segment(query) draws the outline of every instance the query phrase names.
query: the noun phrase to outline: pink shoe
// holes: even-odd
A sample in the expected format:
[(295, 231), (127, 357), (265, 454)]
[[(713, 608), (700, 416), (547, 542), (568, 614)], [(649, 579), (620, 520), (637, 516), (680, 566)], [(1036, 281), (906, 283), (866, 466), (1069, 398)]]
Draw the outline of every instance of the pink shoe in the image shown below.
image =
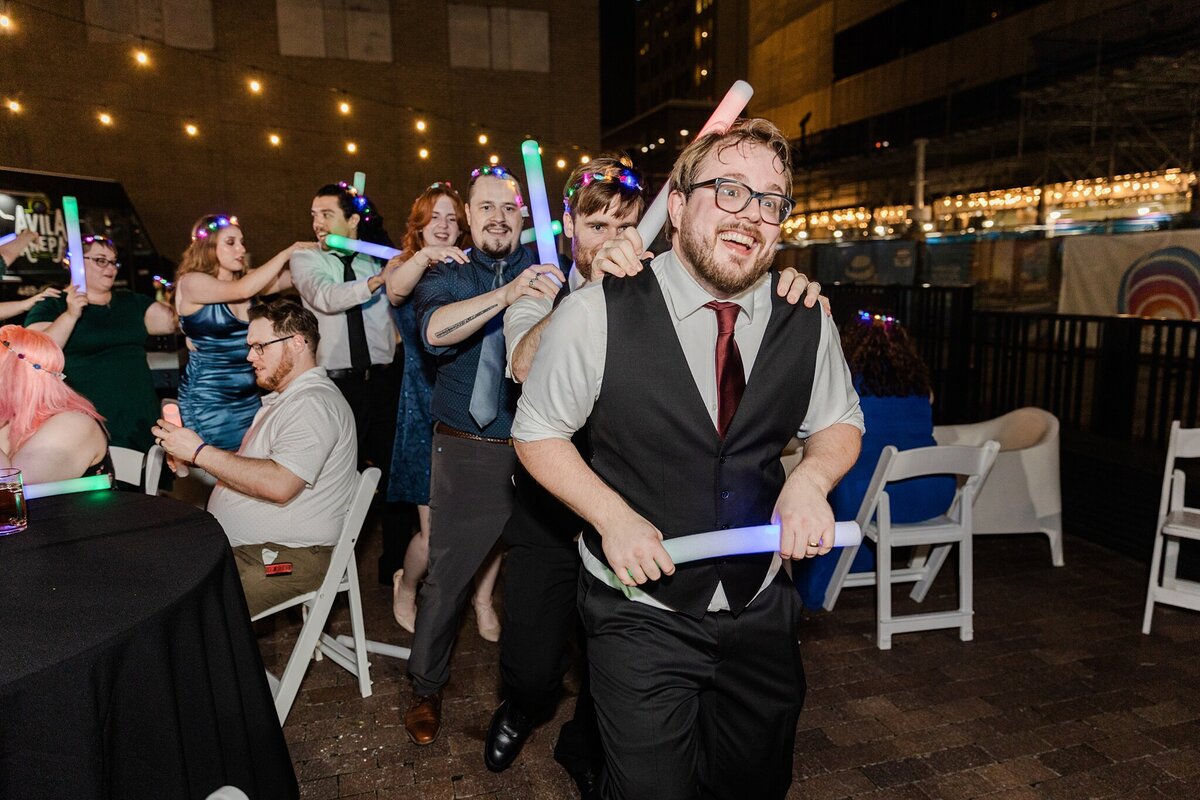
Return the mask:
[(473, 599), (473, 605), (475, 610), (479, 635), (485, 640), (491, 642), (499, 642), (501, 634), (501, 623), (489, 599), (482, 602)]
[(395, 620), (402, 628), (410, 633), (415, 633), (416, 601), (417, 590), (406, 588), (403, 583), (403, 568), (395, 572), (393, 578), (393, 612)]

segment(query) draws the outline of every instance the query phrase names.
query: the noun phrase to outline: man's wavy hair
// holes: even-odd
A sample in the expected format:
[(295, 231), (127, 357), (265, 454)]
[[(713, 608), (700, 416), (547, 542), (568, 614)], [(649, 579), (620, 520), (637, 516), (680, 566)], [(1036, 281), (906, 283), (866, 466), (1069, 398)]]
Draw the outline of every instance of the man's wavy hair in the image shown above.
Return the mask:
[(894, 318), (869, 311), (859, 313), (859, 318), (847, 324), (842, 337), (843, 350), (857, 389), (862, 395), (884, 397), (929, 396), (931, 391), (930, 371), (922, 359), (906, 329)]
[[(783, 171), (784, 195), (792, 196), (792, 166), (790, 146), (784, 134), (771, 122), (763, 118), (738, 118), (723, 132), (712, 132), (699, 137), (684, 148), (674, 165), (670, 178), (671, 191), (678, 191), (690, 198), (690, 188), (695, 182), (701, 165), (709, 155), (715, 153), (718, 158), (726, 149), (743, 147), (748, 144), (760, 144), (772, 151), (779, 160)], [(674, 229), (668, 216), (666, 231), (668, 238), (673, 235)], [(763, 187), (752, 187), (760, 192)]]

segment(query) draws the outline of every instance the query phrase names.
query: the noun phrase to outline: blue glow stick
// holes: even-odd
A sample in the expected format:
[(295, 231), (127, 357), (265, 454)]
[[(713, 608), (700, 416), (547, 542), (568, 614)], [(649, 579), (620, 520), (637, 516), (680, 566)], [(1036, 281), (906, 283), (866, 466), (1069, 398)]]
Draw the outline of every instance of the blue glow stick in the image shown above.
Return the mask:
[(353, 179), (353, 186), (358, 194), (362, 195), (365, 190), (365, 183), (366, 177), (364, 172), (355, 171)]
[[(698, 134), (697, 138), (706, 135), (719, 127), (725, 129), (734, 122), (745, 108), (753, 94), (753, 89), (746, 81), (738, 80), (732, 86)], [(663, 185), (654, 200), (645, 212), (636, 228), (644, 248), (648, 248), (664, 226), (667, 218), (667, 202), (670, 191), (670, 181)]]
[(535, 240), (537, 244), (539, 263), (558, 265), (558, 257), (551, 226), (551, 219), (538, 142), (534, 140), (525, 140), (521, 147), (530, 198), (530, 205), (534, 221)]
[(13, 241), (17, 238), (17, 234), (15, 232), (0, 237), (0, 247)]
[(62, 203), (65, 225), (68, 237), (68, 251), (70, 262), (71, 283), (81, 292), (86, 292), (86, 282), (84, 266), (82, 239), (80, 231), (78, 206), (76, 198), (72, 196), (63, 196)]
[[(776, 524), (713, 531), (664, 540), (662, 545), (675, 564), (712, 558), (761, 553), (778, 552), (780, 545), (780, 526)], [(856, 521), (836, 522), (833, 547), (844, 547), (860, 544), (862, 540), (861, 531)]]
[[(520, 241), (523, 246), (534, 242), (536, 238), (536, 232), (534, 228), (526, 229), (521, 232)], [(562, 223), (558, 220), (553, 220), (551, 224), (552, 233), (556, 236), (562, 234)]]
[(352, 239), (334, 234), (327, 234), (324, 241), (328, 247), (346, 252), (362, 253), (386, 261), (401, 254), (402, 251), (382, 245), (366, 242), (356, 239)]
[(112, 486), (111, 476), (104, 474), (73, 479), (26, 485), (23, 490), (25, 498), (28, 500), (65, 494), (103, 490), (110, 490)]

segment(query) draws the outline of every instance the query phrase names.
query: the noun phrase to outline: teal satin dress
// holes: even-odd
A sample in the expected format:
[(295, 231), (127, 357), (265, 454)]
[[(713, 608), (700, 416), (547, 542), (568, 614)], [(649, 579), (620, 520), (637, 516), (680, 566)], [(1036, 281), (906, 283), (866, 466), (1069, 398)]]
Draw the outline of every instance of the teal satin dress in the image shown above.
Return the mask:
[(246, 359), (249, 349), (246, 340), (248, 323), (237, 318), (225, 304), (209, 304), (192, 314), (180, 317), (180, 327), (193, 345), (179, 390), (179, 405), (184, 425), (198, 433), (205, 442), (222, 449), (237, 452), (245, 433), (261, 405), (260, 394), (252, 367)]

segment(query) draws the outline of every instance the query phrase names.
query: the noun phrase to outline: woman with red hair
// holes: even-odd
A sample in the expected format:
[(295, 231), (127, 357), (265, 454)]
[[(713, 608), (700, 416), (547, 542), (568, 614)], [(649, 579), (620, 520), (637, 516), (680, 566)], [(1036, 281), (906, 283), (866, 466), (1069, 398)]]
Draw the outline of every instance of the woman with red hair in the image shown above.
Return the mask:
[[(405, 358), (390, 479), (386, 488), (388, 501), (417, 504), (419, 529), (405, 550), (403, 566), (393, 577), (393, 609), (396, 620), (407, 631), (414, 632), (417, 589), (428, 568), (429, 529), (430, 525), (429, 492), (432, 446), (431, 397), (436, 368), (433, 358), (425, 351), (412, 305), (406, 302), (418, 282), (432, 266), (447, 261), (466, 263), (468, 258), (462, 249), (466, 215), (463, 200), (448, 182), (436, 182), (415, 199), (407, 221), (402, 254), (393, 259), (386, 287), (393, 306), (393, 317), (402, 338)], [(499, 641), (501, 625), (491, 603), (501, 560), (496, 552), (476, 576), (476, 591), (473, 601), (480, 635), (488, 641)]]
[(65, 359), (62, 351), (49, 335), (14, 325), (0, 326), (0, 467), (20, 468), (24, 483), (32, 484), (77, 478), (85, 475), (111, 473), (107, 436), (101, 424), (102, 418), (90, 401), (65, 384), (63, 372)]

